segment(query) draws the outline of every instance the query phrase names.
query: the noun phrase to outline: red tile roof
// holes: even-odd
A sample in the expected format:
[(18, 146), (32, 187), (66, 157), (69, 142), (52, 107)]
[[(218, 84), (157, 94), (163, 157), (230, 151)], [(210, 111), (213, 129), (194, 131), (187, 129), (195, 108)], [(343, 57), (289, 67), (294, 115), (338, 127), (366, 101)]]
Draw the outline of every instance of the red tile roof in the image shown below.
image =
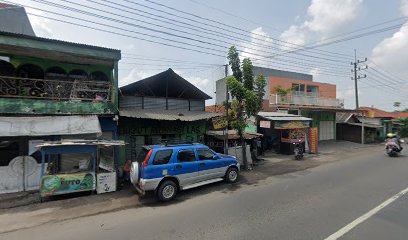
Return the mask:
[(397, 113), (395, 114), (399, 117), (397, 118), (408, 118), (408, 112), (399, 112), (401, 113)]
[(222, 105), (213, 105), (209, 106), (206, 106), (205, 109), (206, 112), (219, 113), (224, 113), (224, 106)]
[(380, 118), (408, 118), (408, 112), (395, 112), (397, 113), (392, 112), (388, 112), (380, 109), (369, 107), (360, 107), (359, 110), (363, 110), (367, 111), (369, 116), (371, 115), (369, 114), (374, 114), (373, 117)]

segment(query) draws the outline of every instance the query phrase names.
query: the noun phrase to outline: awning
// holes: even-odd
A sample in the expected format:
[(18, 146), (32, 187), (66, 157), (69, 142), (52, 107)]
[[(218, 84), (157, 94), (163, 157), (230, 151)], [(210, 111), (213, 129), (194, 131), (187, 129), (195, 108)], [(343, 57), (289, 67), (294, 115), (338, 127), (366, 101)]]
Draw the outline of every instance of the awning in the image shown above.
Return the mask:
[(291, 114), (279, 112), (259, 112), (258, 115), (259, 116), (266, 119), (273, 121), (311, 121), (314, 119), (304, 117), (302, 116)]
[[(224, 131), (219, 131), (215, 130), (215, 131), (210, 130), (206, 132), (206, 135), (211, 136), (212, 136), (217, 139), (222, 140), (226, 139), (225, 138)], [(246, 132), (243, 134), (243, 138), (246, 139), (251, 139), (263, 136), (263, 134), (257, 133), (252, 133)], [(228, 139), (231, 140), (235, 140), (240, 138), (240, 136), (238, 135), (236, 130), (228, 130)]]
[(0, 117), (0, 137), (17, 136), (39, 136), (62, 135), (87, 134), (101, 133), (101, 127), (97, 115), (92, 115), (80, 116), (76, 115), (74, 116), (52, 116), (30, 117)]
[(121, 110), (119, 111), (119, 115), (123, 117), (127, 117), (145, 119), (164, 120), (173, 121), (177, 120), (184, 121), (195, 121), (200, 120), (209, 119), (216, 116), (222, 115), (218, 113), (213, 113), (201, 111), (178, 111), (164, 110), (160, 111), (156, 110)]
[[(380, 125), (370, 124), (366, 124), (365, 122), (364, 127), (367, 128), (382, 128), (384, 127)], [(349, 125), (360, 126), (361, 128), (362, 124), (362, 123), (345, 123)]]

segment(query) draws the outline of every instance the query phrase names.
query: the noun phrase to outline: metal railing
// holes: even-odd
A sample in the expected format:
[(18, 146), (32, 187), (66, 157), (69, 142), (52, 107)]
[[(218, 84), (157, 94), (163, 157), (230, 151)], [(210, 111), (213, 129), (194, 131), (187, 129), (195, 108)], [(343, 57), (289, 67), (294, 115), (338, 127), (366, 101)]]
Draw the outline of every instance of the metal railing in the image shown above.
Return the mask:
[(344, 108), (344, 100), (340, 99), (332, 98), (327, 98), (311, 96), (307, 96), (285, 95), (271, 95), (270, 98), (270, 104), (273, 105), (285, 105), (306, 106), (316, 106), (329, 107)]
[(0, 77), (0, 98), (22, 98), (39, 99), (62, 100), (87, 101), (96, 101), (107, 102), (111, 101), (113, 86), (111, 83), (106, 82), (86, 81), (70, 79), (62, 80), (57, 80), (35, 79), (2, 76), (1, 76)]

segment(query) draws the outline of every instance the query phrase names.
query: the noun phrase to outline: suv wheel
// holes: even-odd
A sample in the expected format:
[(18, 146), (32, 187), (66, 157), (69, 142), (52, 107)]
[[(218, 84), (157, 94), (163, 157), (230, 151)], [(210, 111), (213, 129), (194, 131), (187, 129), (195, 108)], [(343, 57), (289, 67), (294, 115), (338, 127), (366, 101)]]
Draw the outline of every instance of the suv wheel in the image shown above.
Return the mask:
[(225, 180), (230, 183), (233, 183), (237, 181), (238, 179), (239, 173), (237, 169), (233, 167), (230, 167), (227, 171), (225, 176)]
[(162, 201), (168, 201), (172, 200), (176, 196), (177, 190), (177, 185), (173, 182), (175, 181), (168, 180), (166, 181), (164, 181), (159, 187), (157, 193), (158, 198)]

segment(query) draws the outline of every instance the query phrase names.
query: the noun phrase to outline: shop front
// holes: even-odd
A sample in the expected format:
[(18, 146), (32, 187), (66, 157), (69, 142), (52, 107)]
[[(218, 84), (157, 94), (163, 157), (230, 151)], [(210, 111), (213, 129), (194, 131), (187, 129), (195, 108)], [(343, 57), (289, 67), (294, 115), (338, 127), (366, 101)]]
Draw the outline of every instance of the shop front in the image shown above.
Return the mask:
[(280, 132), (280, 152), (286, 154), (292, 154), (294, 149), (294, 144), (292, 143), (299, 142), (303, 145), (303, 150), (306, 147), (307, 131), (309, 127), (309, 122), (307, 121), (276, 121), (275, 124), (275, 129), (279, 130)]
[(115, 168), (113, 156), (103, 153), (111, 148), (124, 145), (124, 141), (78, 140), (66, 140), (55, 142), (46, 142), (36, 146), (40, 149), (41, 157), (40, 191), (41, 197), (47, 197), (57, 195), (88, 191), (95, 191), (101, 193), (116, 191), (116, 182), (117, 176)]
[(258, 115), (258, 132), (264, 135), (263, 141), (263, 145), (264, 149), (269, 150), (273, 150), (285, 154), (293, 154), (294, 142), (301, 142), (304, 148), (304, 150), (307, 145), (310, 126), (312, 119), (296, 115), (284, 113), (276, 112), (260, 112)]

